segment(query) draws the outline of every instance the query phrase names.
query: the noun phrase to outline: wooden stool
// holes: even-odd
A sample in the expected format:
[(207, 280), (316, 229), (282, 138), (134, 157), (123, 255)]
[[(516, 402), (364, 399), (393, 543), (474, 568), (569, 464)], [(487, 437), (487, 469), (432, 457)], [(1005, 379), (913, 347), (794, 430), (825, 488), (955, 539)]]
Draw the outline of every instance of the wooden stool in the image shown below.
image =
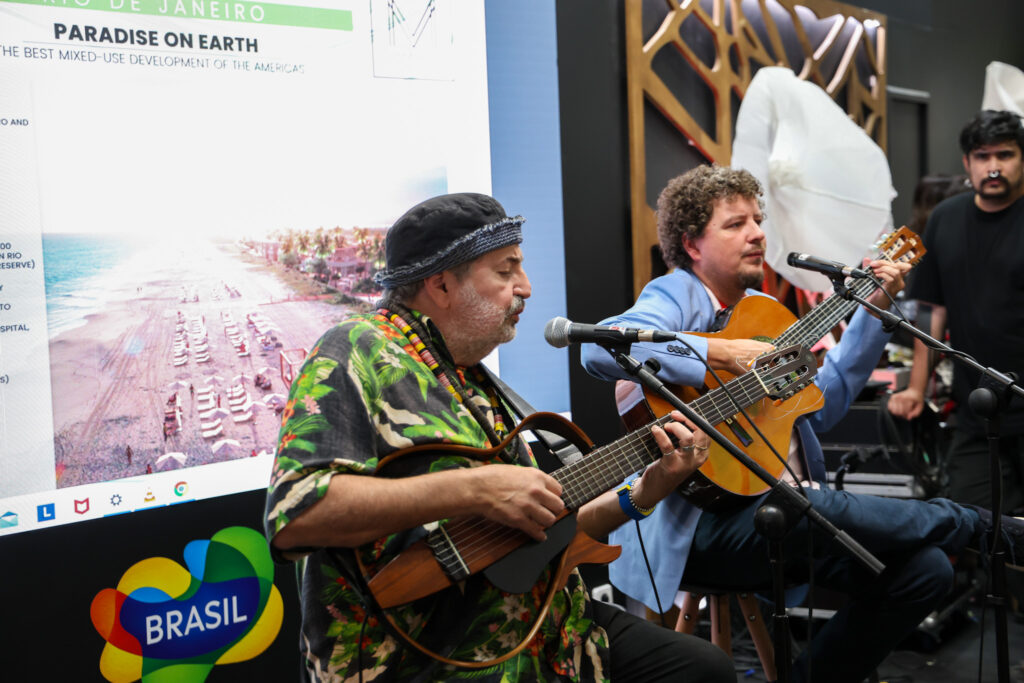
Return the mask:
[(700, 588), (692, 587), (684, 595), (683, 605), (678, 617), (674, 630), (692, 635), (699, 619), (700, 601), (702, 597), (707, 597), (711, 623), (711, 641), (732, 658), (730, 606), (729, 597), (734, 596), (744, 616), (746, 625), (758, 655), (766, 680), (773, 681), (777, 678), (772, 641), (761, 615), (756, 597), (749, 593), (724, 593)]

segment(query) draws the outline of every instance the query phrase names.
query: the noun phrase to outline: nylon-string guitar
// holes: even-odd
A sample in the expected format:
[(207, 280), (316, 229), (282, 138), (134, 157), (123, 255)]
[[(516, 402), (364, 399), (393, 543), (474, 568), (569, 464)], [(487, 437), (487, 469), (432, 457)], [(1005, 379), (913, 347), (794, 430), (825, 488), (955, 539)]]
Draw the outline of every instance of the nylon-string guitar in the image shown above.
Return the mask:
[[(858, 303), (839, 296), (828, 297), (799, 320), (782, 304), (768, 297), (749, 296), (740, 300), (733, 308), (724, 329), (710, 333), (689, 333), (697, 336), (732, 339), (748, 338), (768, 342), (779, 348), (795, 345), (811, 347), (857, 307)], [(708, 510), (728, 509), (765, 492), (769, 486), (716, 444), (712, 443), (708, 458), (694, 477), (680, 487), (680, 493), (696, 505)], [(785, 459), (796, 418), (824, 406), (821, 391), (812, 384), (792, 397), (781, 401), (764, 400), (749, 407), (747, 412), (770, 443)], [(718, 423), (711, 421), (721, 433), (777, 479), (785, 467), (768, 445), (756, 438), (749, 424), (741, 424), (735, 409)], [(880, 240), (878, 247), (880, 259), (915, 265), (924, 255), (925, 249), (918, 236), (904, 226)], [(645, 401), (622, 411), (624, 424), (630, 429), (671, 411), (671, 405), (656, 394), (645, 390)], [(670, 390), (688, 403), (718, 383), (708, 372), (703, 387), (697, 388), (669, 385)], [(879, 286), (873, 279), (857, 279), (847, 286), (862, 299), (870, 294)], [(730, 390), (743, 384), (743, 375), (736, 376), (725, 371), (717, 371)]]

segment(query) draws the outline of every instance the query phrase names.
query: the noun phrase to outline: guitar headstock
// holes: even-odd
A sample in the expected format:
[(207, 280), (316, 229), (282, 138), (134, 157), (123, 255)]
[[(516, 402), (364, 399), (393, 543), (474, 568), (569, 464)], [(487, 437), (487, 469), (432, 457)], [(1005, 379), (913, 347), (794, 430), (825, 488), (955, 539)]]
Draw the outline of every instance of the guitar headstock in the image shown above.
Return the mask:
[(922, 258), (926, 250), (920, 237), (905, 226), (898, 229), (882, 237), (875, 246), (880, 251), (880, 259), (895, 262), (906, 262), (913, 266)]
[(817, 360), (807, 346), (797, 344), (762, 355), (756, 359), (751, 371), (755, 372), (771, 398), (781, 400), (789, 398), (809, 385), (817, 373)]

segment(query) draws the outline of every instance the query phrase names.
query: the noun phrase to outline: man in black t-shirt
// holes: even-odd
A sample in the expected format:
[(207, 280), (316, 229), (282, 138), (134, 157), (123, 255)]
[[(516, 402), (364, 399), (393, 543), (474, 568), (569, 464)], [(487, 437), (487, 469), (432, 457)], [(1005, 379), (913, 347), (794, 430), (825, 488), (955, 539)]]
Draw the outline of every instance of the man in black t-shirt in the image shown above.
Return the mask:
[[(960, 136), (964, 167), (975, 192), (956, 195), (939, 204), (929, 218), (923, 239), (928, 251), (916, 272), (908, 297), (932, 305), (931, 336), (941, 339), (948, 328), (950, 346), (971, 355), (983, 366), (1024, 377), (1024, 157), (1024, 128), (1020, 117), (1012, 112), (984, 110), (965, 126)], [(969, 393), (979, 385), (980, 374), (960, 363), (954, 365), (953, 396), (956, 402), (955, 427), (948, 460), (950, 499), (985, 506), (991, 505), (990, 465), (985, 422), (968, 406)], [(1013, 398), (1002, 416), (1000, 425), (1004, 512), (1024, 508), (1024, 456), (1020, 453), (1024, 428), (1024, 400)], [(894, 415), (910, 420), (921, 413), (933, 359), (922, 342), (915, 340), (914, 361), (908, 388), (890, 397), (889, 408)]]

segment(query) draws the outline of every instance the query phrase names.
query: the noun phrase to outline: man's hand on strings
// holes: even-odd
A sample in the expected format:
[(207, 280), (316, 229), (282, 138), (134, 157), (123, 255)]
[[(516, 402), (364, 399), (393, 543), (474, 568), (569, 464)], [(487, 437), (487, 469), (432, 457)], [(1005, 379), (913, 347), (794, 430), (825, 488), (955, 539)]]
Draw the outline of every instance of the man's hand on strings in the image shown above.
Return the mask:
[(712, 368), (716, 370), (724, 370), (736, 375), (744, 373), (751, 367), (753, 360), (775, 348), (772, 344), (751, 339), (732, 339), (713, 337), (708, 337), (708, 355), (707, 359)]
[(465, 512), (478, 514), (505, 525), (519, 529), (536, 540), (542, 541), (546, 538), (545, 529), (552, 525), (565, 507), (561, 497), (562, 487), (553, 477), (536, 468), (499, 464), (491, 464), (470, 469), (466, 472), (473, 478), (471, 485), (475, 493), (473, 506)]
[(639, 507), (651, 507), (668, 495), (695, 472), (706, 460), (711, 439), (678, 411), (673, 411), (671, 415), (672, 419), (664, 427), (652, 426), (651, 431), (655, 441), (662, 454), (661, 458), (645, 470), (633, 491), (633, 500)]

